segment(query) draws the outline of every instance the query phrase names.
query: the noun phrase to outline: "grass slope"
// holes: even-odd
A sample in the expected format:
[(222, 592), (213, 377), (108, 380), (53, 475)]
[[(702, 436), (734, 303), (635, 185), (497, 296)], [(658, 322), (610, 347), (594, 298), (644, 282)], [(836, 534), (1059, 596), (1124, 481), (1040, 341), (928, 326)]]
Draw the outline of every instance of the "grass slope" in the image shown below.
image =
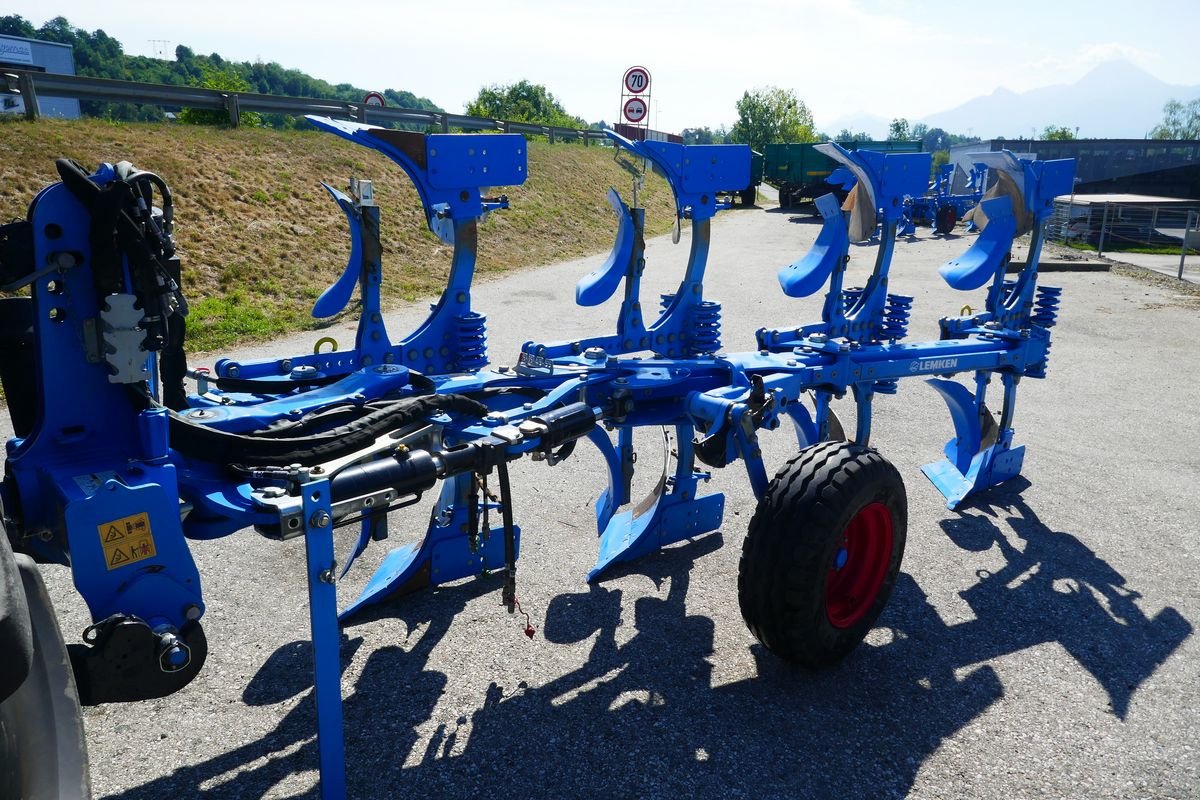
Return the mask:
[[(176, 229), (186, 292), (192, 305), (188, 334), (189, 350), (202, 352), (321, 325), (309, 315), (313, 301), (343, 270), (350, 250), (344, 217), (320, 186), (321, 180), (342, 189), (351, 175), (373, 180), (382, 212), (385, 302), (393, 304), (439, 293), (448, 274), (451, 251), (427, 230), (416, 192), (400, 168), (378, 153), (317, 131), (231, 130), (164, 124), (111, 123), (97, 120), (11, 120), (0, 123), (0, 219), (23, 217), (36, 192), (57, 178), (53, 159), (68, 156), (91, 168), (99, 162), (126, 160), (162, 176), (174, 191)], [(611, 149), (534, 141), (529, 148), (529, 178), (523, 186), (498, 188), (510, 195), (511, 209), (491, 215), (480, 228), (477, 274), (486, 275), (602, 252), (611, 245), (616, 221), (604, 198), (608, 186), (616, 186), (628, 200), (630, 177), (615, 163)], [(665, 233), (673, 222), (669, 189), (660, 178), (650, 175), (640, 197), (647, 210), (648, 234)]]

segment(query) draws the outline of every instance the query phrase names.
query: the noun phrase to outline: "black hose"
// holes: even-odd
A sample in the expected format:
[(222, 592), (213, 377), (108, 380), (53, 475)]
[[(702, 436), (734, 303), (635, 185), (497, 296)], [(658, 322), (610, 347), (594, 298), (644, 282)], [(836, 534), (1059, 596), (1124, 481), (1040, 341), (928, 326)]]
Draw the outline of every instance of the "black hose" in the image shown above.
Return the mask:
[[(240, 464), (250, 467), (301, 465), (312, 465), (355, 453), (371, 445), (382, 435), (440, 412), (450, 412), (480, 419), (490, 411), (486, 405), (457, 393), (401, 399), (371, 410), (361, 418), (320, 433), (296, 437), (268, 437), (228, 432), (193, 421), (178, 413), (171, 412), (169, 418), (170, 446), (184, 456), (203, 462), (224, 465)], [(142, 406), (157, 405), (144, 385), (129, 388)]]

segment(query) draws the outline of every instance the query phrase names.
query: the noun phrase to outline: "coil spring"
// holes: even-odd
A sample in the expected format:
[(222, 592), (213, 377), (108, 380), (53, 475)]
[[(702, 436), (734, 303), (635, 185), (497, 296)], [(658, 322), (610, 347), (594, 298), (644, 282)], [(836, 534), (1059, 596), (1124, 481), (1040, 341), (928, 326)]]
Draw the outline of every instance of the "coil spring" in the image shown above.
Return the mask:
[(843, 307), (843, 313), (848, 313), (864, 292), (863, 287), (852, 287), (844, 289), (842, 293)]
[(704, 301), (696, 305), (693, 311), (692, 339), (690, 350), (697, 355), (703, 355), (715, 353), (721, 349), (720, 330), (721, 304), (711, 301)]
[(486, 316), (475, 312), (469, 312), (456, 318), (458, 329), (458, 364), (460, 369), (467, 371), (473, 371), (481, 369), (487, 364)]
[(895, 294), (888, 294), (884, 311), (882, 327), (879, 332), (880, 340), (898, 340), (904, 338), (907, 334), (913, 301), (913, 297)]
[(1058, 287), (1038, 286), (1036, 296), (1034, 313), (1031, 319), (1033, 323), (1047, 329), (1051, 328), (1056, 324), (1062, 289)]

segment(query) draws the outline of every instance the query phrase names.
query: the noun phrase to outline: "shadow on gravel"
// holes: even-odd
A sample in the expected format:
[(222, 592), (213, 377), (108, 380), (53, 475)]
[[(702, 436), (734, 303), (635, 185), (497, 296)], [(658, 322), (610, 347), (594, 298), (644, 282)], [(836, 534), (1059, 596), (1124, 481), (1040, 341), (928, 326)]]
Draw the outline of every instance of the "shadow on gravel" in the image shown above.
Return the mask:
[[(448, 682), (445, 674), (424, 668), (428, 658), (467, 601), (497, 586), (489, 581), (413, 596), (385, 611), (424, 631), (404, 648), (389, 646), (373, 652), (346, 703), (349, 796), (359, 798), (415, 797), (572, 798), (693, 798), (904, 797), (925, 760), (943, 743), (1005, 695), (994, 668), (982, 662), (1046, 642), (1058, 642), (1107, 690), (1115, 716), (1124, 719), (1132, 694), (1193, 630), (1173, 608), (1147, 618), (1133, 602), (1139, 597), (1113, 569), (1072, 535), (1047, 529), (1017, 490), (1000, 490), (942, 525), (954, 543), (968, 552), (998, 548), (1008, 563), (962, 593), (978, 619), (947, 626), (914, 580), (902, 573), (876, 631), (841, 666), (819, 672), (794, 668), (757, 645), (750, 649), (758, 676), (713, 687), (714, 621), (686, 612), (692, 562), (714, 545), (704, 538), (639, 562), (639, 571), (667, 588), (666, 597), (639, 597), (629, 607), (619, 591), (596, 585), (585, 592), (562, 594), (550, 601), (543, 632), (551, 645), (594, 640), (585, 666), (541, 686), (491, 684), (477, 709), (423, 737), (415, 729), (429, 721)], [(250, 745), (120, 795), (125, 798), (283, 796), (290, 774), (316, 769), (315, 722), (310, 691), (270, 734)], [(293, 644), (274, 654), (245, 692), (248, 704), (275, 702), (307, 687), (311, 659), (305, 645)], [(344, 640), (344, 656), (358, 640)], [(732, 598), (726, 613), (740, 614)], [(269, 686), (286, 676), (284, 688)]]
[[(995, 574), (980, 570), (977, 583), (962, 593), (977, 619), (950, 627), (941, 639), (948, 649), (972, 654), (973, 661), (985, 660), (1048, 642), (1058, 642), (1108, 693), (1113, 714), (1124, 720), (1133, 694), (1193, 631), (1193, 627), (1175, 608), (1165, 607), (1151, 619), (1134, 602), (1143, 596), (1127, 586), (1124, 578), (1073, 535), (1048, 529), (1016, 491), (999, 489), (984, 499), (967, 506), (959, 517), (940, 524), (956, 545), (968, 550), (985, 550), (996, 545), (1008, 563)], [(1003, 520), (1016, 536), (1007, 536), (997, 523)]]

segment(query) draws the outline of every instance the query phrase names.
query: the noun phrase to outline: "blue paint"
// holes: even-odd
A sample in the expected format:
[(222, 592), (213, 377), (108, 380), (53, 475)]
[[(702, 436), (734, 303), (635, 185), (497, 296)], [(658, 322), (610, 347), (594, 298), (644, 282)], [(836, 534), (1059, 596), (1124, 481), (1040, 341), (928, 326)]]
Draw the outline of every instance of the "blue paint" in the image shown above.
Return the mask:
[[(1010, 154), (990, 154), (987, 167), (1013, 175), (1035, 225), (1029, 260), (1011, 281), (1003, 269), (1014, 228), (1007, 199), (987, 202), (992, 223), (964, 255), (942, 269), (951, 286), (988, 289), (982, 311), (943, 319), (941, 341), (906, 342), (912, 298), (889, 291), (889, 273), (907, 198), (925, 188), (929, 156), (825, 148), (861, 186), (860, 198), (881, 222), (875, 269), (863, 287), (843, 286), (850, 231), (831, 196), (818, 200), (824, 223), (813, 251), (780, 270), (780, 285), (793, 298), (826, 290), (820, 321), (760, 329), (754, 352), (722, 353), (720, 304), (703, 294), (717, 193), (722, 187), (748, 184), (749, 148), (629, 141), (610, 133), (615, 145), (651, 162), (672, 187), (677, 219), (691, 221), (691, 251), (682, 281), (655, 311), (642, 306), (645, 212), (609, 194), (619, 224), (610, 258), (578, 284), (581, 305), (601, 304), (625, 284), (614, 332), (563, 342), (525, 343), (517, 370), (488, 369), (486, 319), (471, 303), (479, 218), (508, 206), (507, 198), (484, 198), (479, 188), (524, 182), (527, 144), (521, 136), (415, 134), (314, 118), (314, 125), (387, 155), (413, 180), (430, 230), (455, 248), (447, 286), (424, 323), (397, 339), (383, 325), (380, 302), (383, 269), (379, 209), (369, 198), (328, 189), (349, 221), (352, 249), (345, 272), (314, 304), (315, 317), (337, 314), (357, 296), (363, 310), (353, 347), (335, 352), (216, 364), (216, 378), (250, 381), (189, 398), (188, 423), (242, 435), (317, 412), (427, 394), (467, 394), (484, 404), (489, 414), (434, 413), (403, 428), (404, 451), (383, 436), (372, 451), (313, 467), (241, 472), (170, 447), (167, 412), (138, 399), (137, 386), (112, 382), (104, 348), (124, 335), (104, 328), (100, 311), (120, 298), (97, 297), (93, 259), (32, 281), (38, 420), (28, 436), (8, 442), (4, 506), (20, 510), (19, 527), (43, 558), (68, 564), (95, 620), (122, 613), (175, 629), (204, 610), (199, 576), (185, 539), (218, 537), (253, 525), (272, 536), (305, 537), (323, 797), (345, 795), (338, 620), (402, 592), (509, 568), (500, 504), (477, 491), (476, 476), (529, 452), (554, 463), (585, 436), (601, 451), (610, 485), (596, 502), (598, 556), (588, 580), (600, 580), (610, 568), (721, 527), (725, 497), (701, 493), (708, 471), (742, 461), (757, 498), (765, 495), (769, 482), (757, 434), (791, 420), (801, 447), (826, 439), (836, 427), (830, 400), (852, 393), (857, 408), (856, 442), (870, 441), (873, 399), (906, 378), (926, 377), (948, 406), (955, 433), (942, 460), (924, 469), (951, 506), (1020, 472), (1025, 448), (1012, 445), (1018, 379), (1044, 376), (1061, 292), (1037, 284), (1037, 266), (1052, 196), (1071, 184), (1072, 163), (1019, 161)], [(388, 554), (360, 597), (339, 615), (333, 581), (351, 566), (332, 563), (333, 486), (359, 464), (389, 464), (415, 470), (428, 463), (439, 471), (442, 492), (423, 539)], [(47, 264), (64, 251), (91, 253), (88, 212), (61, 184), (40, 193), (33, 207), (36, 264)], [(674, 431), (673, 453), (651, 497), (630, 509), (634, 430), (649, 425)], [(363, 480), (346, 519), (361, 525), (351, 560), (384, 535), (389, 504), (411, 499), (396, 485)], [(154, 532), (155, 555), (128, 565), (107, 565), (97, 526), (144, 512)], [(564, 434), (543, 420), (578, 408), (593, 409)], [(1003, 392), (999, 420), (987, 418), (986, 389), (999, 376)], [(123, 293), (136, 293), (131, 265), (123, 255)], [(484, 454), (455, 471), (449, 465), (464, 452)], [(153, 387), (157, 366), (147, 353), (144, 372)], [(972, 374), (973, 388), (940, 376)], [(98, 186), (118, 179), (107, 169), (93, 179)], [(415, 481), (406, 491), (417, 495), (429, 486)], [(592, 424), (597, 415), (617, 438)], [(515, 560), (521, 529), (512, 527)]]

